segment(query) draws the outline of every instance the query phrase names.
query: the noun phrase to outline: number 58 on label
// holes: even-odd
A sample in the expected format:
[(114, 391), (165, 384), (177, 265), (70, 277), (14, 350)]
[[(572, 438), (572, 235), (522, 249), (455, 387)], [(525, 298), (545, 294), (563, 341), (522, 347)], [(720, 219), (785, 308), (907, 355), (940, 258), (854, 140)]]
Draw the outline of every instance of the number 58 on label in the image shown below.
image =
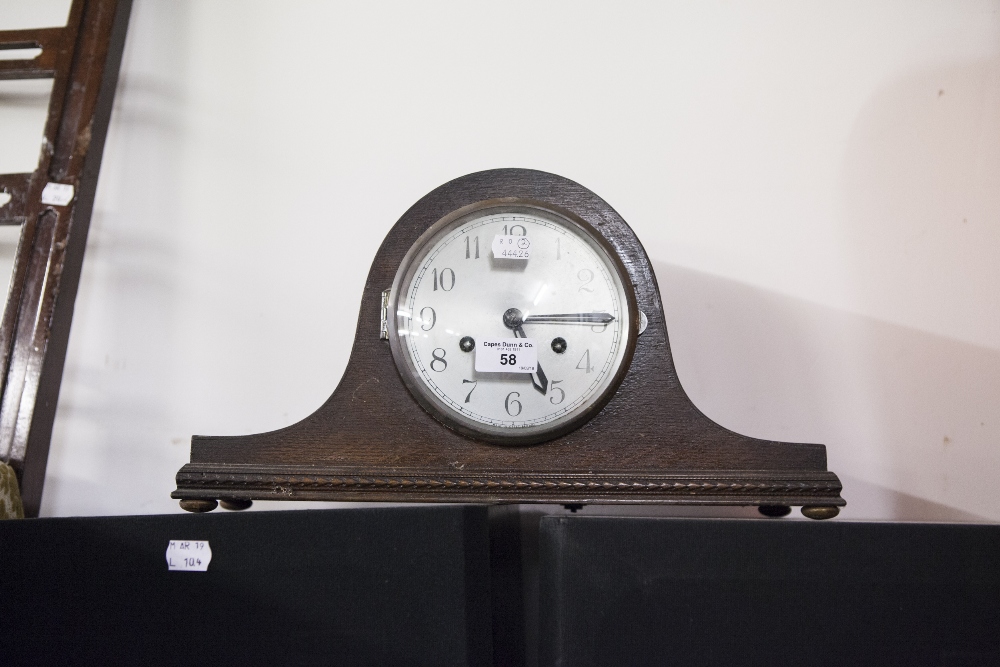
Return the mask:
[(475, 370), (481, 372), (532, 373), (537, 370), (537, 350), (534, 339), (526, 338), (511, 338), (507, 339), (482, 339), (476, 347)]

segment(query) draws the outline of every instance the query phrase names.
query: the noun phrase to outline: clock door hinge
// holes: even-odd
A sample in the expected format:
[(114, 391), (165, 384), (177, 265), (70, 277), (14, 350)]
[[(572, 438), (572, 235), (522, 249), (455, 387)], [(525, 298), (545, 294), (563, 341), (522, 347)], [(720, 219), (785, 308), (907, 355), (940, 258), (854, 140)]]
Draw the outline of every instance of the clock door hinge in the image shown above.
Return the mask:
[(380, 334), (379, 336), (381, 340), (388, 340), (388, 313), (390, 293), (390, 289), (382, 290), (381, 297), (381, 315)]

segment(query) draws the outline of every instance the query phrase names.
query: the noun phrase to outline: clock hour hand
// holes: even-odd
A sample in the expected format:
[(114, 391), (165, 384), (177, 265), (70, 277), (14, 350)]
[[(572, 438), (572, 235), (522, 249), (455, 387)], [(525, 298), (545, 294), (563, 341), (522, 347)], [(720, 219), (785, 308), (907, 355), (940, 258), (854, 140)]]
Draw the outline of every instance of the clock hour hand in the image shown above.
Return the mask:
[[(530, 374), (533, 387), (543, 395), (546, 395), (548, 383), (547, 378), (542, 369), (541, 364), (536, 362), (536, 371)], [(518, 325), (513, 328), (516, 337), (527, 338), (522, 326)]]
[(522, 320), (524, 324), (586, 324), (590, 325), (599, 324), (607, 324), (615, 320), (614, 316), (605, 312), (597, 313), (582, 313), (552, 314), (530, 315)]
[[(504, 325), (515, 333), (515, 337), (527, 338), (522, 326), (524, 319), (521, 311), (515, 308), (511, 308), (504, 312), (502, 317)], [(536, 362), (536, 371), (530, 374), (533, 387), (543, 395), (547, 393), (548, 382), (540, 364)]]

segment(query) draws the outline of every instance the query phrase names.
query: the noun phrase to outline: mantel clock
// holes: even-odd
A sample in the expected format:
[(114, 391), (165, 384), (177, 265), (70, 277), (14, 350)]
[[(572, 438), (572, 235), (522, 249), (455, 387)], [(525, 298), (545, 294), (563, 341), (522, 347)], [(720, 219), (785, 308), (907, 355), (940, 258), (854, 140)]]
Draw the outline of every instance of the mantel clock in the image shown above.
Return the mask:
[(583, 504), (639, 503), (756, 505), (766, 514), (783, 515), (795, 504), (812, 519), (834, 517), (844, 503), (838, 478), (826, 469), (825, 446), (758, 440), (726, 430), (703, 415), (684, 393), (673, 365), (658, 288), (648, 257), (630, 227), (607, 203), (581, 185), (552, 174), (522, 169), (501, 169), (467, 175), (439, 187), (412, 206), (392, 228), (375, 257), (366, 283), (351, 358), (338, 388), (316, 412), (299, 423), (271, 433), (234, 437), (194, 436), (190, 463), (178, 471), (176, 497), (190, 511), (247, 507), (253, 499)]

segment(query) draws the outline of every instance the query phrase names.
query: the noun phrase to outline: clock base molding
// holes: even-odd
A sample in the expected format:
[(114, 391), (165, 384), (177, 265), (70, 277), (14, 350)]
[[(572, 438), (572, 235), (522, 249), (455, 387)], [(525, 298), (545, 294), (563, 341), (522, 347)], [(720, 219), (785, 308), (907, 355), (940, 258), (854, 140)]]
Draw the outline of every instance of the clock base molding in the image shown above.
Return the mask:
[[(842, 486), (835, 473), (808, 471), (759, 472), (755, 471), (690, 471), (614, 474), (480, 472), (456, 474), (452, 470), (443, 472), (323, 468), (310, 466), (219, 465), (187, 464), (176, 474), (177, 488), (171, 497), (187, 501), (202, 500), (206, 510), (214, 509), (216, 498), (237, 507), (249, 500), (274, 500), (436, 502), (587, 504), (680, 504), (774, 506), (800, 506), (823, 509), (816, 518), (831, 518), (845, 502), (840, 496)], [(188, 502), (194, 511), (203, 506)]]

